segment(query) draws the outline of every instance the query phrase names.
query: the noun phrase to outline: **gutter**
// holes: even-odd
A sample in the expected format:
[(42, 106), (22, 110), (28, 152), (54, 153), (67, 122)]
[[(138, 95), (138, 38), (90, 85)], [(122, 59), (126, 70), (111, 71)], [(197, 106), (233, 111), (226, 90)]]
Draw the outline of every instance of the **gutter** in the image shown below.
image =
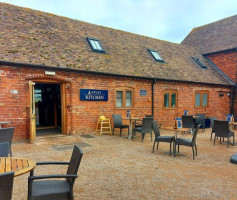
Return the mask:
[(152, 116), (154, 116), (154, 85), (157, 81), (157, 79), (153, 79), (152, 86), (151, 84), (152, 90)]
[(174, 82), (180, 83), (198, 84), (207, 85), (220, 86), (229, 88), (231, 85), (212, 83), (199, 82), (191, 81), (180, 80), (162, 79), (164, 78), (146, 77), (138, 76), (126, 75), (116, 74), (103, 72), (89, 71), (85, 70), (75, 69), (67, 67), (58, 67), (42, 65), (32, 64), (21, 63), (5, 61), (0, 60), (0, 66), (5, 66), (20, 67), (27, 68), (25, 67), (32, 68), (39, 68), (53, 70), (67, 71), (69, 72), (80, 73), (105, 76), (115, 77), (130, 78), (137, 79), (148, 80), (152, 81), (155, 79), (157, 80), (155, 81)]

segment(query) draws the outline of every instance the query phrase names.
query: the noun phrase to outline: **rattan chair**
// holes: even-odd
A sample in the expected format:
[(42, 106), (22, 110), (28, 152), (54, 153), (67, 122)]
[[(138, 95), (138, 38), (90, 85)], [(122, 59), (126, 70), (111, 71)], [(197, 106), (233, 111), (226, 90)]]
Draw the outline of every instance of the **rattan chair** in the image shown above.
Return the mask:
[[(77, 174), (83, 154), (82, 150), (78, 147), (80, 146), (75, 145), (73, 151), (70, 162), (41, 162), (37, 163), (37, 165), (68, 165), (68, 167), (66, 175), (48, 175), (34, 176), (34, 171), (31, 171), (30, 175), (28, 179), (28, 200), (73, 200), (74, 198), (73, 192), (73, 188), (75, 180), (78, 176)], [(47, 171), (48, 166), (47, 166), (46, 171)], [(61, 179), (63, 178), (64, 180)], [(51, 180), (46, 180), (49, 179)], [(61, 180), (56, 180), (59, 179)]]
[(152, 140), (152, 124), (153, 118), (147, 117), (149, 118), (143, 118), (142, 122), (142, 126), (141, 127), (137, 127), (133, 128), (132, 135), (132, 140), (133, 140), (136, 133), (137, 132), (141, 133), (141, 138), (143, 143), (144, 138), (146, 133), (150, 133), (151, 135), (151, 142)]
[(212, 128), (211, 132), (210, 141), (212, 140), (212, 134), (215, 133), (214, 120), (218, 120), (217, 119), (216, 117), (212, 117), (210, 118), (211, 130)]
[[(170, 156), (171, 154), (171, 148), (172, 144), (175, 140), (175, 137), (173, 136), (162, 136), (161, 137), (160, 132), (157, 121), (153, 121), (152, 123), (154, 132), (155, 134), (155, 138), (153, 146), (153, 154), (154, 152), (155, 145), (157, 142), (157, 151), (158, 149), (159, 142), (163, 142), (170, 143)], [(174, 150), (174, 145), (173, 147), (173, 152)]]
[(182, 128), (189, 128), (191, 132), (192, 134), (193, 132), (194, 125), (193, 120), (193, 116), (191, 115), (184, 116), (183, 114), (182, 119)]
[(123, 125), (122, 122), (122, 118), (120, 114), (114, 114), (112, 115), (114, 124), (113, 133), (114, 136), (114, 130), (115, 128), (119, 128), (120, 130), (120, 138), (122, 135), (122, 129), (128, 129), (128, 135), (129, 133), (129, 125)]
[(7, 172), (5, 173), (0, 173), (0, 199), (3, 200), (10, 200), (12, 199), (12, 195), (14, 179), (14, 172)]
[(9, 143), (7, 142), (1, 142), (0, 145), (0, 157), (8, 157), (9, 153)]
[(215, 133), (214, 144), (215, 146), (216, 137), (220, 137), (220, 145), (221, 143), (221, 138), (227, 138), (227, 147), (229, 147), (229, 142), (230, 144), (229, 138), (232, 137), (233, 137), (233, 147), (235, 144), (235, 135), (233, 131), (232, 133), (229, 129), (229, 122), (224, 120), (214, 120), (214, 125)]
[(1, 128), (0, 131), (0, 142), (8, 142), (9, 144), (10, 157), (11, 155), (12, 157), (12, 152), (11, 147), (14, 130), (14, 127), (10, 127), (12, 128)]
[[(193, 153), (193, 161), (195, 158), (195, 154), (197, 157), (197, 152), (196, 139), (199, 129), (201, 125), (199, 123), (196, 128), (193, 135), (192, 140), (184, 138), (177, 138), (175, 141), (175, 151), (174, 155), (176, 156), (176, 147), (178, 144), (178, 154), (179, 152), (179, 147), (180, 145), (192, 147)], [(195, 151), (194, 149), (195, 147)]]

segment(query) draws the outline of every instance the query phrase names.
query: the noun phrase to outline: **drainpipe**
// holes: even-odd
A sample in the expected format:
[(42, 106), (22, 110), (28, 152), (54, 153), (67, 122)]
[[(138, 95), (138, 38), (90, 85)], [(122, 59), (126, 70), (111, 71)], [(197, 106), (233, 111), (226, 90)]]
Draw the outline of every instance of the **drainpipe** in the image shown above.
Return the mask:
[(152, 82), (152, 86), (151, 84), (152, 88), (152, 114), (154, 117), (154, 85), (157, 81), (157, 79), (154, 79)]
[(230, 113), (233, 114), (234, 114), (234, 117), (236, 113), (234, 113), (234, 102), (236, 89), (234, 88), (232, 88), (231, 91), (231, 104)]

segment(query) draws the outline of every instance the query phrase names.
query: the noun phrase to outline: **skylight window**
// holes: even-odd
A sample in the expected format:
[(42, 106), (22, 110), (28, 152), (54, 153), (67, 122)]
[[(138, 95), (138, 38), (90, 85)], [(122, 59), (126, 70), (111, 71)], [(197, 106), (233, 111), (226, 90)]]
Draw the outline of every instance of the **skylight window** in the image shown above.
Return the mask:
[(161, 56), (157, 51), (148, 49), (148, 50), (152, 56), (155, 60), (160, 62), (164, 62), (163, 58)]
[(88, 38), (86, 38), (89, 44), (93, 51), (100, 52), (104, 53), (105, 52), (101, 44), (100, 45), (100, 41), (98, 39), (90, 38), (86, 37)]
[(202, 69), (207, 69), (207, 67), (203, 64), (199, 58), (193, 57), (192, 58), (195, 62), (195, 63), (199, 65), (199, 67), (204, 68)]

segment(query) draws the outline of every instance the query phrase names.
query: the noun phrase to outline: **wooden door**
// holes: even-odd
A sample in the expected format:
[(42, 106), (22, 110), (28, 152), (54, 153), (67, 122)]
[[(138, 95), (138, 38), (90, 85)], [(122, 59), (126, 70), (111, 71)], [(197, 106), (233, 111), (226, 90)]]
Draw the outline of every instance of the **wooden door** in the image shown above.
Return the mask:
[(61, 83), (61, 89), (60, 87), (61, 91), (61, 119), (62, 133), (63, 135), (67, 135), (67, 119), (66, 104), (67, 106), (66, 97), (66, 83)]
[(33, 143), (35, 139), (36, 135), (36, 121), (35, 106), (35, 102), (34, 87), (35, 83), (31, 81), (29, 81), (29, 85), (30, 105), (30, 142)]

